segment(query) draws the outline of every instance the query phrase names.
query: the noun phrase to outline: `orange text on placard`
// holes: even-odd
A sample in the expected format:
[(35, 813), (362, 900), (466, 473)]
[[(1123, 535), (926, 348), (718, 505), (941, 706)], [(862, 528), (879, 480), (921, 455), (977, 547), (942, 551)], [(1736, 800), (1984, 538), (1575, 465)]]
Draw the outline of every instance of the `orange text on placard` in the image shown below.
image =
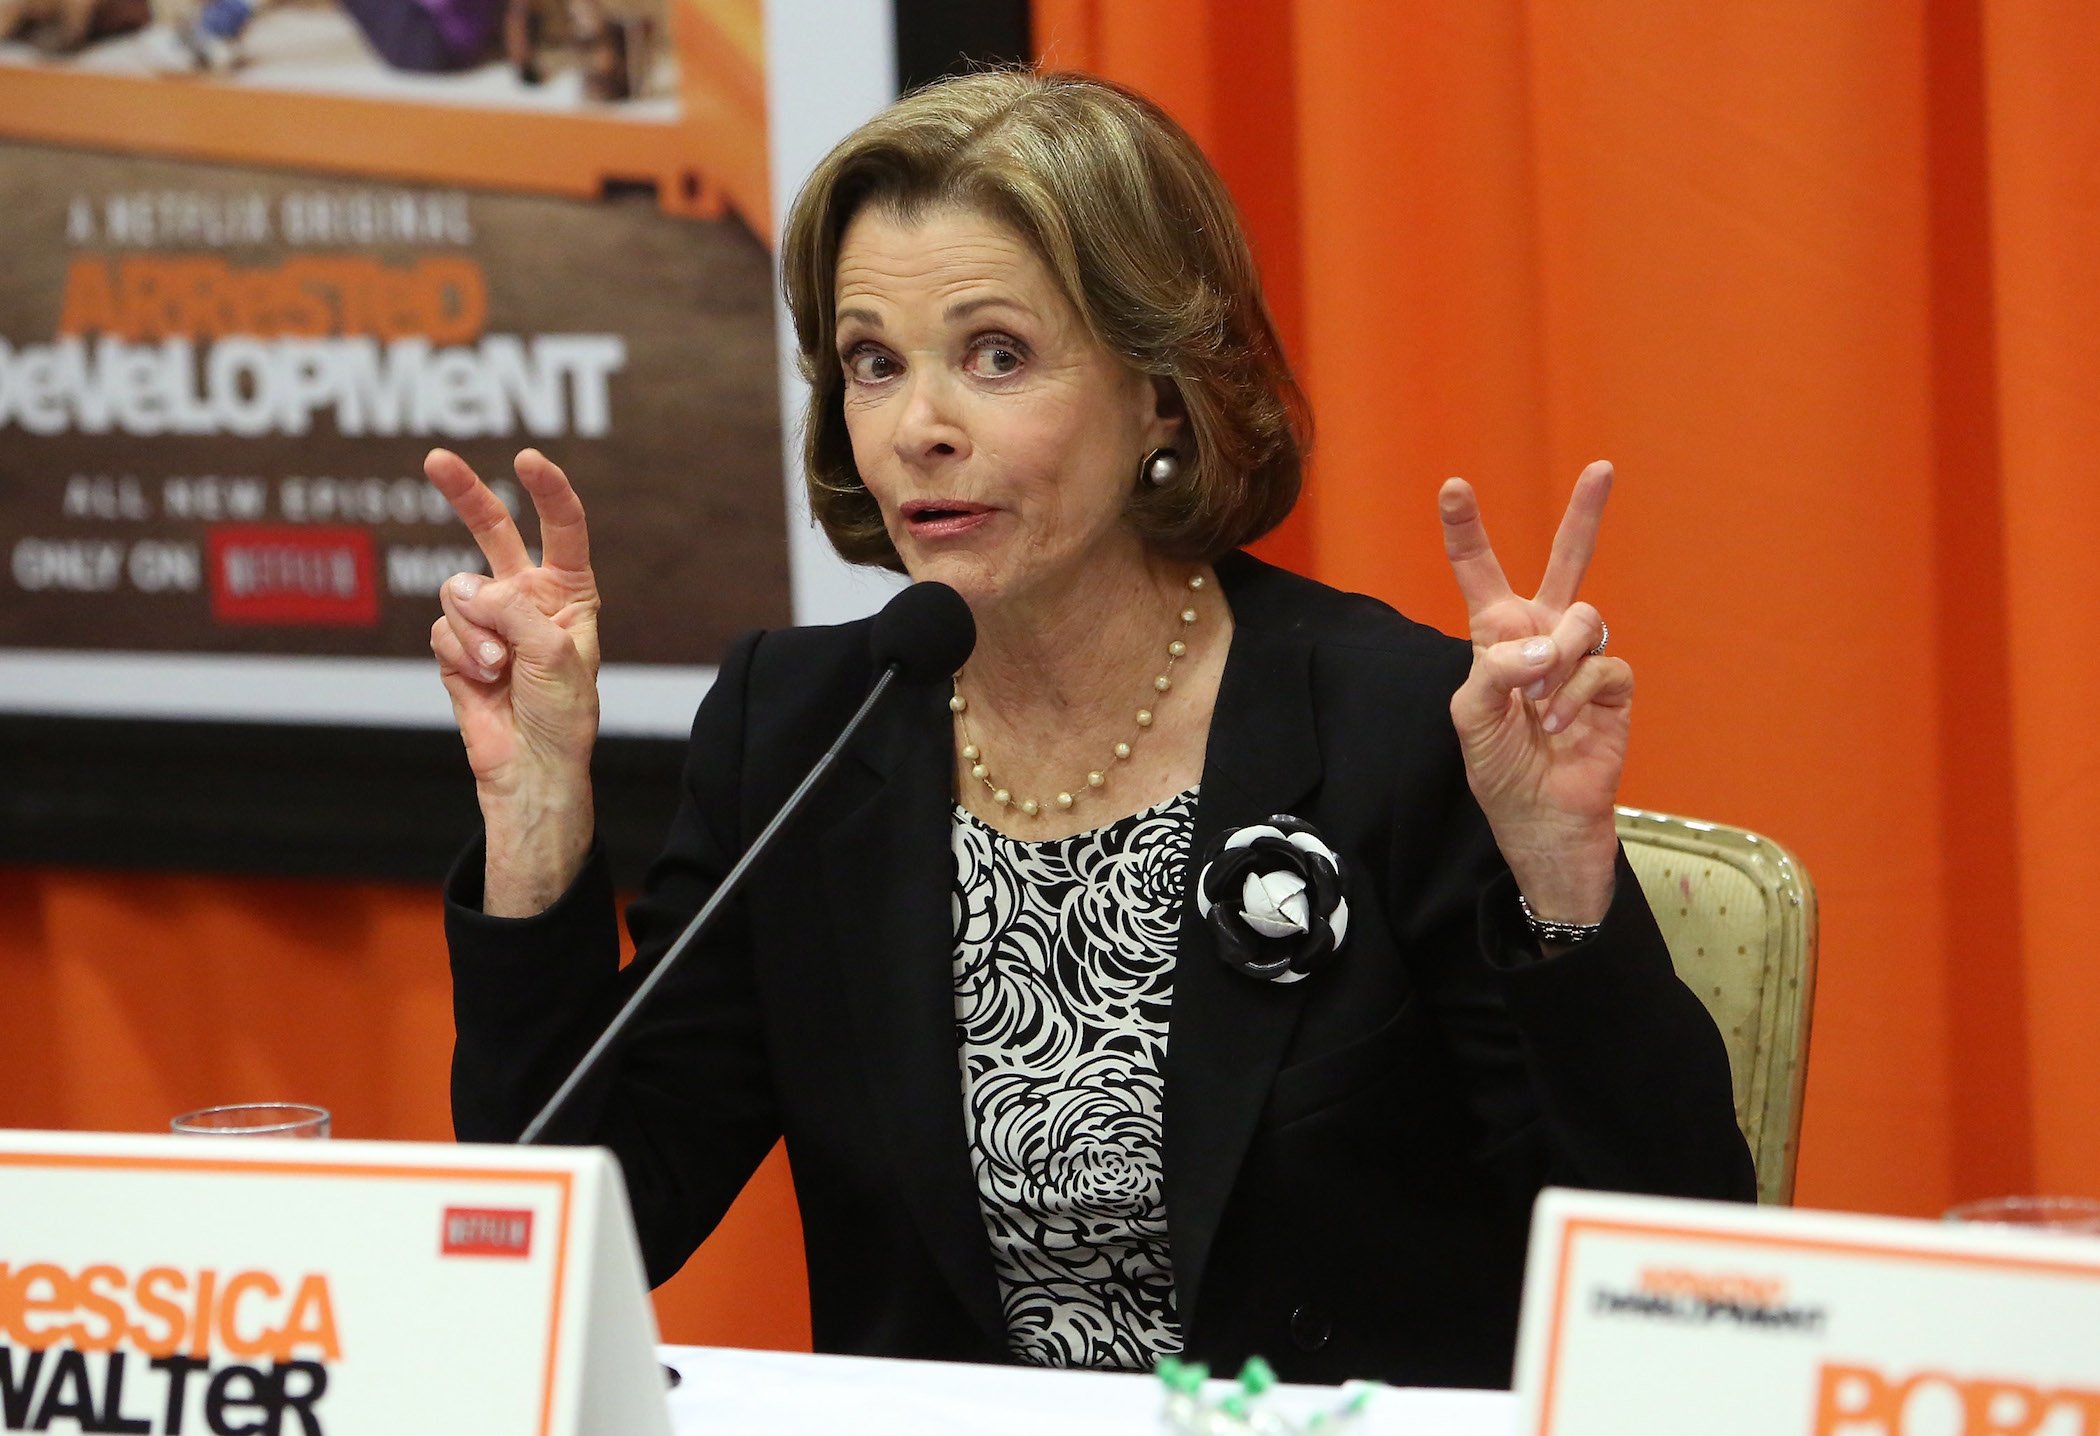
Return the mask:
[(2100, 1390), (2034, 1384), (2005, 1377), (1961, 1376), (1938, 1370), (1922, 1370), (1896, 1376), (1868, 1366), (1827, 1363), (1820, 1368), (1813, 1436), (1907, 1436), (1927, 1430), (1952, 1436), (2040, 1436), (2046, 1421), (2048, 1436), (2100, 1436)]
[(1784, 1301), (1787, 1286), (1783, 1280), (1735, 1272), (1709, 1273), (1680, 1268), (1645, 1268), (1640, 1274), (1638, 1286), (1643, 1293), (1672, 1298), (1686, 1297), (1707, 1302), (1732, 1302), (1762, 1306), (1778, 1306)]
[(58, 330), (61, 336), (103, 335), (133, 341), (169, 338), (374, 336), (384, 340), (423, 337), (438, 345), (470, 341), (482, 331), (487, 317), (487, 284), (479, 262), (457, 254), (426, 255), (393, 265), (365, 255), (305, 255), (267, 264), (240, 266), (214, 256), (144, 254), (117, 258), (89, 254), (75, 258), (69, 267)]
[(115, 1265), (97, 1263), (72, 1272), (53, 1262), (0, 1263), (0, 1338), (31, 1351), (63, 1344), (84, 1351), (109, 1351), (125, 1345), (155, 1357), (179, 1354), (202, 1358), (216, 1350), (234, 1358), (284, 1361), (301, 1354), (335, 1361), (341, 1355), (330, 1285), (323, 1274), (307, 1274), (292, 1283), (262, 1271), (225, 1272), (157, 1266), (130, 1273)]

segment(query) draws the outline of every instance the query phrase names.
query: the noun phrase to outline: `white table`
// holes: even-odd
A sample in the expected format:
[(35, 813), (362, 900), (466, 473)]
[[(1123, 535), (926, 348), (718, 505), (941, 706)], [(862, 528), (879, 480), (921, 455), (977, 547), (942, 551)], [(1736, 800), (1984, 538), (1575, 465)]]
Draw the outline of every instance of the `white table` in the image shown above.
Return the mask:
[[(660, 1354), (683, 1378), (669, 1396), (674, 1429), (681, 1436), (939, 1436), (985, 1433), (1007, 1436), (1159, 1436), (1164, 1389), (1152, 1376), (828, 1356), (696, 1347), (663, 1347)], [(1515, 1436), (1516, 1399), (1506, 1393), (1379, 1388), (1350, 1436)], [(1262, 1399), (1272, 1409), (1298, 1418), (1338, 1405), (1339, 1393), (1329, 1387), (1281, 1386)]]

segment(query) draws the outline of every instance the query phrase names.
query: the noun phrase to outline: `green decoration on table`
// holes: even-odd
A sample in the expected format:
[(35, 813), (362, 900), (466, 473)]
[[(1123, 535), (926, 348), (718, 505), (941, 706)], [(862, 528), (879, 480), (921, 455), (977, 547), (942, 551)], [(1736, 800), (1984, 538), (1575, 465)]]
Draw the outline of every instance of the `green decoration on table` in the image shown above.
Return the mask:
[(1214, 1400), (1206, 1400), (1203, 1389), (1209, 1377), (1207, 1365), (1166, 1357), (1155, 1368), (1167, 1394), (1163, 1419), (1170, 1436), (1337, 1436), (1348, 1429), (1363, 1413), (1379, 1383), (1353, 1382), (1343, 1386), (1343, 1401), (1332, 1410), (1315, 1413), (1302, 1426), (1259, 1406), (1260, 1399), (1277, 1385), (1276, 1374), (1266, 1361), (1258, 1356), (1249, 1358), (1239, 1373), (1236, 1389), (1229, 1389)]

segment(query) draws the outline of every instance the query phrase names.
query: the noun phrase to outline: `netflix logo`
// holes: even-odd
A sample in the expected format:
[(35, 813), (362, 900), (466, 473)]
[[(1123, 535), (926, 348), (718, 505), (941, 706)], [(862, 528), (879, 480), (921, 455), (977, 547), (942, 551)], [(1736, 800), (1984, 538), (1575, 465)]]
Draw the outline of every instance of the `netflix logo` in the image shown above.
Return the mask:
[(440, 1255), (455, 1256), (525, 1257), (530, 1255), (533, 1215), (530, 1210), (463, 1208), (446, 1208), (443, 1217)]
[(207, 535), (213, 618), (221, 624), (313, 626), (372, 626), (378, 622), (378, 597), (372, 540), (369, 530), (345, 526), (310, 527), (251, 524), (216, 526)]

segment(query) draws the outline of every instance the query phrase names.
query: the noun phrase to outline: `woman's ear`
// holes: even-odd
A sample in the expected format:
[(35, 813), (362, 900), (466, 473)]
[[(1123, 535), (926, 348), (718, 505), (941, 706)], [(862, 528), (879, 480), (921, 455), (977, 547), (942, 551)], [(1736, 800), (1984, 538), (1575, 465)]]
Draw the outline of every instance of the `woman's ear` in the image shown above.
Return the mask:
[(1176, 448), (1187, 432), (1187, 410), (1177, 384), (1169, 378), (1154, 377), (1149, 380), (1153, 398), (1153, 411), (1148, 448)]

